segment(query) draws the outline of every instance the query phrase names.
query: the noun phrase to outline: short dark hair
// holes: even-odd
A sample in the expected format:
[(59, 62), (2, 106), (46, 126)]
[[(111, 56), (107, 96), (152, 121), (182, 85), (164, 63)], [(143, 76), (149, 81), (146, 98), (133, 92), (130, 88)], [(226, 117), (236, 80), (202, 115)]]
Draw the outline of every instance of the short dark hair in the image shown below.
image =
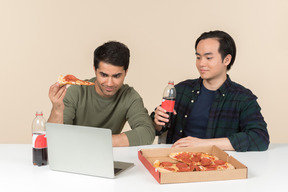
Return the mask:
[(117, 66), (123, 66), (125, 71), (128, 69), (129, 65), (130, 52), (127, 46), (122, 43), (114, 41), (110, 41), (106, 43), (105, 43), (94, 50), (94, 65), (95, 69), (97, 69), (100, 61), (111, 64)]
[(195, 45), (195, 51), (197, 48), (197, 46), (200, 41), (206, 39), (210, 38), (214, 38), (218, 40), (220, 44), (218, 52), (221, 54), (222, 60), (223, 61), (225, 57), (229, 54), (232, 56), (230, 63), (227, 67), (227, 71), (230, 70), (230, 69), (234, 62), (236, 57), (236, 45), (232, 37), (227, 33), (223, 31), (216, 30), (214, 31), (206, 32), (202, 33), (200, 37), (196, 40)]

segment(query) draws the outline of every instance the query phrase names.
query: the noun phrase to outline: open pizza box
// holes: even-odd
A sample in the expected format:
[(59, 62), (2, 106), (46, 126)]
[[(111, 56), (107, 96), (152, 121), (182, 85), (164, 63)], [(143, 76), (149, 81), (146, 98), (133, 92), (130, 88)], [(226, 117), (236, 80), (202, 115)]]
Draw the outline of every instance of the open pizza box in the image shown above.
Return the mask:
[[(247, 167), (231, 156), (230, 157), (227, 153), (215, 146), (209, 147), (185, 148), (160, 148), (146, 149), (142, 149), (138, 151), (138, 157), (139, 159), (151, 174), (160, 184), (175, 183), (195, 182), (208, 181), (226, 180), (241, 179), (246, 179), (248, 176), (248, 171)], [(176, 152), (205, 152), (216, 156), (220, 159), (232, 164), (236, 169), (230, 169), (219, 171), (204, 171), (182, 172), (160, 172), (152, 165), (155, 160), (174, 162), (170, 157), (169, 159), (169, 154)]]

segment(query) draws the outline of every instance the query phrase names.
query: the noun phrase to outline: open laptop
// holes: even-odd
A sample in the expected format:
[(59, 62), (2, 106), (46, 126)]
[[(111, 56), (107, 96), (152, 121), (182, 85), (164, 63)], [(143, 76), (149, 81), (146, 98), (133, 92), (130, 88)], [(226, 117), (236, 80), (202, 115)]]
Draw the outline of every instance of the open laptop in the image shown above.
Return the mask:
[(110, 129), (98, 128), (91, 127), (62, 124), (46, 123), (46, 130), (48, 149), (48, 154), (49, 166), (52, 170), (96, 176), (102, 177), (113, 178), (125, 170), (134, 166), (134, 164), (125, 162), (113, 161), (112, 133)]

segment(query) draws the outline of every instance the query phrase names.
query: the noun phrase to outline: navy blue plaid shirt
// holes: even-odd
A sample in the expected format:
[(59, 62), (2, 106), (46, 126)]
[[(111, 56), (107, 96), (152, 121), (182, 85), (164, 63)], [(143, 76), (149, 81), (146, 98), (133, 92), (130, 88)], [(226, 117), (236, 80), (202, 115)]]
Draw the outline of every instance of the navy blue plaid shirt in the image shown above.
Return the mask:
[[(210, 110), (206, 133), (206, 138), (220, 138), (227, 137), (236, 151), (260, 151), (267, 150), (270, 142), (266, 123), (261, 113), (261, 109), (257, 101), (257, 97), (248, 89), (230, 80), (229, 76), (227, 74), (227, 79), (220, 88), (216, 91), (216, 95)], [(172, 126), (168, 131), (166, 143), (173, 143), (184, 136), (183, 131), (186, 127), (188, 118), (199, 95), (201, 86), (203, 80), (199, 78), (200, 79), (188, 80), (181, 82), (175, 86), (177, 95), (176, 98), (175, 109), (177, 114), (172, 121)]]

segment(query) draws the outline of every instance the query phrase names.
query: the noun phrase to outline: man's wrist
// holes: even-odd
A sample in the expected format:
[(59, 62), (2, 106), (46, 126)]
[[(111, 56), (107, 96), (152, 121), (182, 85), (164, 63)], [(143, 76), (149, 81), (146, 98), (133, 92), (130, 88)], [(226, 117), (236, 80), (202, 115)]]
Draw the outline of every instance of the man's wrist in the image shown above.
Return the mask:
[(47, 122), (52, 123), (56, 123), (63, 124), (64, 122), (63, 118), (64, 116), (64, 109), (58, 108), (58, 109), (54, 107), (52, 107), (52, 108), (49, 119), (48, 118)]
[[(158, 136), (162, 135), (165, 132), (168, 130), (168, 128), (165, 128), (162, 126), (162, 129), (159, 131), (156, 132), (158, 134)], [(157, 132), (158, 132), (158, 133)]]

